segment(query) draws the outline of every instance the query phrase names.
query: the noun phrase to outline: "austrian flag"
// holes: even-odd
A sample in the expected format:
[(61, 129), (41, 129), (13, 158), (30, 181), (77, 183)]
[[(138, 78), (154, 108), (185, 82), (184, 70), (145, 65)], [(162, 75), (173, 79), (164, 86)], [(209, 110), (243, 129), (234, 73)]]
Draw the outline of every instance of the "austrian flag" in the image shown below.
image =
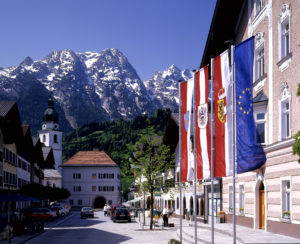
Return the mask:
[(195, 112), (196, 120), (195, 118), (196, 124), (196, 149), (197, 171), (197, 179), (206, 179), (210, 177), (211, 157), (211, 136), (209, 122), (208, 97), (209, 81), (208, 66), (206, 66), (195, 73), (195, 104), (196, 114)]
[(230, 81), (230, 75), (229, 62), (228, 51), (226, 51), (214, 59), (214, 106), (215, 134), (215, 149), (214, 172), (214, 177), (223, 177), (227, 176), (232, 175), (233, 171), (233, 137), (232, 102), (232, 91)]
[(190, 80), (186, 81), (180, 83), (180, 104), (181, 136), (181, 182), (189, 181), (193, 180), (194, 164), (194, 159), (192, 151), (191, 132), (192, 127), (191, 123), (192, 109), (192, 100), (194, 81)]

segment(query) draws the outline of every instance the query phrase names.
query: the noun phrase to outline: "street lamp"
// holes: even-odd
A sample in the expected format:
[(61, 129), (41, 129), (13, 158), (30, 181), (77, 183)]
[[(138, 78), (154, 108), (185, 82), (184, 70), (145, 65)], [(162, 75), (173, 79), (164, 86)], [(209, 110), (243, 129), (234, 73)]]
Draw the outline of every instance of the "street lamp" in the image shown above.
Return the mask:
[(143, 184), (143, 188), (144, 200), (144, 206), (143, 210), (144, 214), (143, 219), (143, 228), (145, 225), (145, 189)]

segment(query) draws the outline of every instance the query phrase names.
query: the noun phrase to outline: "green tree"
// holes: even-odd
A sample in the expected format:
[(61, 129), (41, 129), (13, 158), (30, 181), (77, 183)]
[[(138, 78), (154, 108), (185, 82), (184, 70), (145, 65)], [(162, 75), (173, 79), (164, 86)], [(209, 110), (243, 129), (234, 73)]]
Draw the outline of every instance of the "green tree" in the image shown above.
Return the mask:
[[(300, 158), (300, 131), (298, 131), (294, 137), (295, 138), (295, 142), (293, 146), (293, 152), (294, 156), (296, 153)], [(298, 84), (297, 95), (299, 98), (300, 94), (300, 84)], [(298, 161), (300, 164), (300, 159)]]
[(156, 178), (157, 174), (163, 172), (167, 169), (174, 166), (175, 158), (174, 154), (170, 154), (170, 149), (167, 145), (161, 144), (161, 138), (154, 134), (153, 129), (148, 129), (135, 144), (135, 151), (132, 160), (133, 168), (136, 177), (144, 177), (145, 181), (140, 184), (141, 189), (149, 193), (150, 195), (150, 230), (153, 226), (153, 210), (154, 194), (157, 187), (156, 184)]
[(20, 192), (26, 195), (31, 196), (36, 198), (41, 199), (52, 201), (56, 201), (63, 200), (69, 197), (70, 196), (70, 192), (67, 189), (40, 185), (36, 183), (33, 183), (31, 184), (22, 185), (20, 191)]

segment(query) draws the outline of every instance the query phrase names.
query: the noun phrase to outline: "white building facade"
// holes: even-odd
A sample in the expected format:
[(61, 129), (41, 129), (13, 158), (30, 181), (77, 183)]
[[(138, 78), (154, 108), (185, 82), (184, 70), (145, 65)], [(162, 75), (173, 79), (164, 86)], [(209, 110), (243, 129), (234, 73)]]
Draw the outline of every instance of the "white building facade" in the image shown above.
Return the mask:
[(73, 207), (89, 206), (96, 208), (103, 208), (105, 203), (112, 205), (119, 204), (121, 201), (121, 184), (120, 169), (116, 163), (104, 152), (100, 151), (80, 151), (63, 164), (63, 187), (69, 190), (71, 194), (68, 200)]

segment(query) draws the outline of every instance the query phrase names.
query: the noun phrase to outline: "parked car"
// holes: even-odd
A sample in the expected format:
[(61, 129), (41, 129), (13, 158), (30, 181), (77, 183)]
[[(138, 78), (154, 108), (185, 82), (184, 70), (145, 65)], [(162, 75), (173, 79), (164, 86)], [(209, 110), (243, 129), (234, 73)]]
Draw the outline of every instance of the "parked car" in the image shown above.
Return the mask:
[(59, 206), (52, 206), (51, 209), (52, 210), (56, 212), (57, 216), (64, 216), (68, 214), (68, 210), (66, 208)]
[(118, 221), (124, 221), (131, 222), (131, 218), (130, 213), (127, 208), (116, 208), (113, 214), (112, 215), (112, 219), (114, 223)]
[(66, 214), (70, 212), (71, 206), (68, 202), (64, 201), (62, 202), (55, 202), (50, 205), (53, 207), (61, 207), (65, 209), (65, 212), (68, 212), (64, 214)]
[(94, 210), (90, 207), (83, 207), (81, 210), (81, 218), (88, 217), (90, 217), (94, 218)]
[(126, 207), (125, 206), (121, 204), (116, 204), (118, 205), (113, 205), (109, 212), (110, 212), (110, 218), (113, 219), (113, 216), (115, 212), (118, 208), (125, 208), (126, 210)]
[(29, 220), (38, 221), (46, 221), (51, 219), (57, 216), (55, 211), (53, 211), (47, 208), (36, 208), (31, 210), (27, 213), (27, 217)]

